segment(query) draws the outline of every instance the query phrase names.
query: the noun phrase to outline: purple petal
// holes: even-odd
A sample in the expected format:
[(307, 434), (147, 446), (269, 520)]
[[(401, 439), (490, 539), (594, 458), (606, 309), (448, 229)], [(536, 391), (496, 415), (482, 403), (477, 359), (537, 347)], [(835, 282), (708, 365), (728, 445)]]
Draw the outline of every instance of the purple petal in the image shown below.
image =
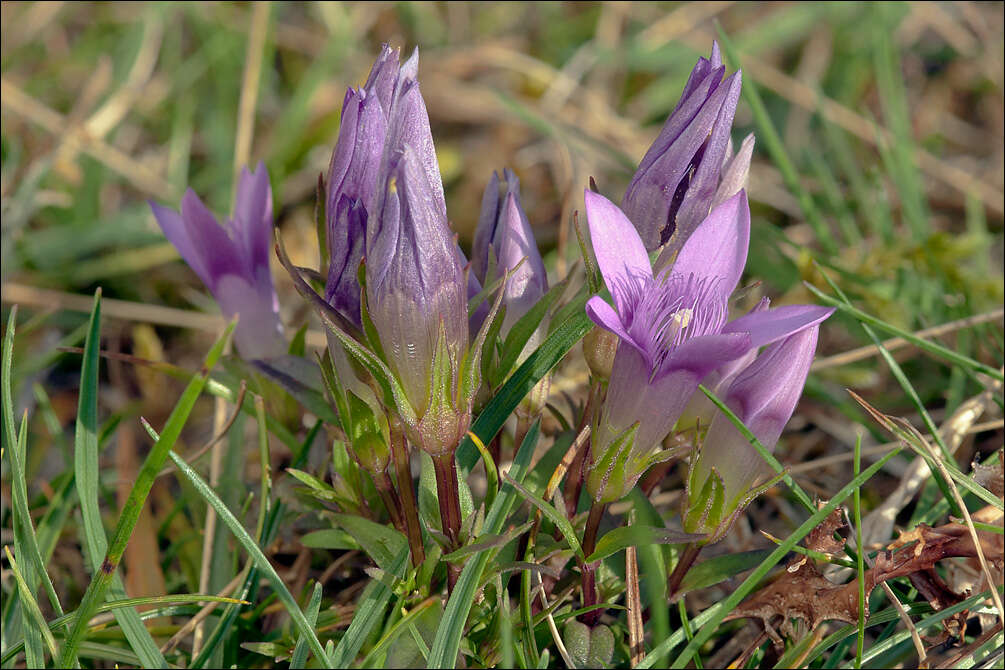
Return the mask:
[(233, 237), (235, 241), (243, 240), (245, 255), (253, 268), (267, 267), (269, 263), (273, 224), (272, 213), (272, 199), (268, 173), (263, 162), (259, 162), (254, 173), (245, 168), (242, 169), (237, 189), (235, 208)]
[(759, 347), (776, 341), (822, 322), (834, 312), (834, 308), (811, 305), (790, 305), (764, 311), (752, 312), (729, 323), (723, 328), (722, 333), (749, 333), (752, 347)]
[(229, 319), (236, 315), (240, 315), (238, 325), (234, 332), (235, 345), (243, 358), (248, 359), (267, 358), (284, 354), (287, 350), (278, 314), (273, 308), (271, 297), (263, 295), (261, 291), (241, 277), (229, 274), (220, 278), (213, 292), (224, 315)]
[(621, 340), (628, 343), (637, 350), (647, 361), (651, 368), (651, 362), (646, 351), (637, 345), (625, 328), (620, 318), (613, 308), (599, 296), (593, 296), (588, 301), (585, 308), (588, 316), (595, 324), (619, 336)]
[(687, 370), (696, 376), (699, 382), (715, 369), (730, 361), (743, 356), (751, 347), (751, 339), (748, 333), (728, 333), (730, 334), (707, 335), (690, 338), (679, 345), (661, 366), (658, 375), (662, 377), (678, 370)]
[(489, 249), (492, 243), (499, 219), (500, 183), (498, 174), (494, 171), (483, 193), (480, 215), (474, 235), (472, 247), (472, 270), (480, 282), (485, 282), (489, 264)]
[(732, 293), (741, 276), (746, 260), (749, 243), (750, 215), (745, 191), (741, 192), (712, 211), (683, 245), (672, 268), (673, 275), (712, 279), (718, 278), (720, 291), (726, 296)]
[(390, 49), (386, 43), (381, 46), (381, 52), (372, 67), (366, 83), (363, 88), (367, 96), (376, 96), (386, 115), (390, 107), (394, 86), (399, 74), (399, 49)]
[(180, 213), (153, 201), (148, 201), (157, 222), (167, 238), (175, 247), (181, 256), (206, 285), (209, 286), (209, 274), (205, 267), (201, 254), (196, 251), (189, 234), (188, 230)]
[(713, 42), (710, 59), (711, 67), (716, 68), (722, 67), (722, 62), (720, 50), (717, 40), (713, 40)]
[(585, 193), (585, 205), (592, 244), (602, 276), (614, 300), (618, 313), (624, 315), (628, 313), (626, 288), (646, 279), (652, 279), (652, 267), (645, 247), (633, 224), (618, 207), (601, 195), (587, 189)]
[(736, 109), (739, 99), (742, 81), (741, 74), (738, 70), (723, 82), (716, 93), (716, 97), (722, 96), (722, 101), (699, 164), (689, 184), (676, 218), (676, 236), (685, 242), (710, 212), (713, 196), (715, 195)]
[(230, 238), (224, 228), (219, 225), (215, 217), (205, 206), (192, 189), (188, 189), (182, 199), (181, 213), (192, 245), (201, 260), (203, 273), (199, 275), (208, 288), (213, 291), (219, 277), (229, 274), (240, 276), (252, 282), (255, 277), (249, 262), (242, 256), (240, 247)]

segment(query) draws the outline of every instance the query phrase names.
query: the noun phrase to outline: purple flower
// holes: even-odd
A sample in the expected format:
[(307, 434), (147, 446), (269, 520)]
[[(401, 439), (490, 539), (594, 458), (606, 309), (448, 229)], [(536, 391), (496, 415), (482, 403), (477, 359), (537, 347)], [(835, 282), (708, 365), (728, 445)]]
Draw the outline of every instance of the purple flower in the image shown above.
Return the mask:
[(597, 295), (590, 299), (586, 308), (591, 320), (620, 337), (605, 402), (593, 439), (591, 450), (594, 466), (587, 478), (587, 488), (599, 503), (622, 498), (651, 464), (668, 455), (657, 451), (658, 445), (673, 427), (698, 385), (708, 374), (762, 346), (819, 323), (832, 313), (833, 309), (807, 305), (754, 311), (728, 323), (728, 300), (743, 271), (749, 240), (749, 210), (743, 190), (713, 210), (684, 244), (672, 268), (655, 275), (645, 248), (633, 225), (619, 208), (599, 194), (587, 190), (585, 196), (589, 228), (598, 265), (614, 303), (614, 308)]
[[(724, 534), (735, 517), (757, 493), (756, 485), (768, 479), (772, 473), (755, 449), (728, 417), (718, 411), (712, 421), (698, 456), (694, 461), (688, 479), (688, 504), (685, 513), (685, 525), (693, 532), (713, 533), (712, 541)], [(802, 392), (816, 349), (819, 325), (804, 329), (770, 345), (749, 365), (736, 375), (721, 398), (767, 450), (773, 451), (785, 425), (791, 417)]]
[[(676, 251), (705, 218), (713, 207), (737, 193), (744, 185), (753, 146), (753, 135), (748, 136), (736, 157), (730, 158), (730, 132), (741, 89), (741, 74), (739, 70), (723, 80), (725, 72), (717, 43), (713, 43), (710, 59), (700, 58), (692, 71), (677, 105), (671, 113), (657, 138), (645, 155), (630, 183), (622, 201), (622, 209), (636, 227), (647, 250), (652, 251), (667, 243), (676, 231)], [(663, 268), (667, 261), (661, 260), (656, 267)]]
[[(357, 327), (361, 327), (360, 290), (357, 273), (364, 254), (367, 224), (376, 191), (378, 172), (385, 142), (393, 91), (403, 73), (399, 63), (399, 51), (384, 44), (363, 88), (348, 89), (343, 103), (338, 140), (332, 155), (328, 172), (325, 199), (329, 264), (325, 299)], [(406, 65), (405, 74), (414, 77), (414, 69)]]
[(278, 311), (278, 302), (270, 272), (269, 259), (273, 220), (271, 191), (267, 171), (260, 162), (255, 172), (243, 169), (239, 180), (234, 216), (222, 225), (190, 188), (182, 198), (181, 213), (153, 202), (149, 203), (157, 221), (166, 236), (215, 297), (224, 315), (229, 319), (236, 315), (241, 316), (233, 337), (240, 355), (247, 359), (265, 358), (285, 354), (286, 344)]
[[(504, 168), (502, 185), (506, 194), (501, 197), (499, 176), (494, 172), (484, 192), (480, 216), (473, 243), (472, 272), (483, 286), (499, 278), (506, 272), (512, 272), (506, 282), (502, 303), (507, 309), (502, 328), (503, 336), (547, 291), (547, 274), (528, 219), (521, 205), (518, 179), (512, 171)], [(490, 276), (490, 267), (495, 269)]]

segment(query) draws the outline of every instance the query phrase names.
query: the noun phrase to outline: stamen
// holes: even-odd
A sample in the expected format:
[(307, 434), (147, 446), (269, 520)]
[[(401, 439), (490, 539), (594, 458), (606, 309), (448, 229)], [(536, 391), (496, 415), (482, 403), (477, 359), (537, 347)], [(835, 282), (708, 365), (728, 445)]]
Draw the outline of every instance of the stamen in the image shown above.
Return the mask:
[(622, 320), (635, 343), (644, 349), (653, 375), (657, 372), (672, 352), (684, 342), (694, 337), (718, 333), (726, 322), (728, 311), (726, 297), (720, 294), (718, 278), (674, 275), (667, 271), (655, 280), (645, 277), (632, 277), (617, 288), (622, 298)]

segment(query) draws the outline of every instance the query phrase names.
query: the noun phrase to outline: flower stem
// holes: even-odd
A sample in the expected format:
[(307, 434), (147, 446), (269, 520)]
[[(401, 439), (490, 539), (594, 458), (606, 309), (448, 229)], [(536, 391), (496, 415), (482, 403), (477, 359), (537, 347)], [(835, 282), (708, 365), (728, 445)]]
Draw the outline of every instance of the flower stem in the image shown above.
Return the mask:
[(407, 535), (407, 529), (401, 511), (401, 506), (400, 499), (395, 491), (392, 479), (386, 470), (376, 474), (374, 478), (376, 487), (387, 510), (394, 526), (401, 532)]
[[(593, 503), (590, 509), (586, 524), (582, 546), (584, 554), (588, 556), (593, 553), (596, 547), (597, 536), (601, 519), (606, 508), (606, 504)], [(583, 599), (583, 606), (588, 607), (599, 604), (599, 595), (596, 584), (596, 571), (600, 561), (585, 563), (581, 565)], [(591, 628), (598, 623), (602, 610), (598, 608), (582, 615), (580, 620)]]
[[(435, 473), (439, 506), (443, 531), (447, 537), (451, 552), (461, 547), (460, 539), (461, 517), (455, 455), (453, 450), (432, 457)], [(460, 566), (453, 563), (448, 563), (448, 593), (452, 593), (460, 573)]]
[(667, 593), (670, 603), (674, 601), (684, 577), (688, 571), (693, 565), (701, 551), (703, 546), (695, 543), (689, 543), (685, 547), (667, 582)]
[(418, 516), (417, 505), (403, 428), (397, 419), (391, 421), (390, 429), (391, 449), (394, 461), (405, 526), (411, 552), (413, 566), (418, 567), (425, 559), (424, 550)]

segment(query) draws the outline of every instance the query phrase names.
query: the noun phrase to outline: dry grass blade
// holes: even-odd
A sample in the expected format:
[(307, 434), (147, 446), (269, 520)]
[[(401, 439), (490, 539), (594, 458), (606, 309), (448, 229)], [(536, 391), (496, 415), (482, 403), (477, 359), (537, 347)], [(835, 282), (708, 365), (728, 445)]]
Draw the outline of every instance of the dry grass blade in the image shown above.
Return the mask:
[(629, 646), (631, 667), (635, 667), (645, 656), (643, 623), (642, 616), (642, 606), (640, 592), (640, 583), (637, 559), (637, 551), (635, 546), (628, 546), (625, 555), (627, 616), (629, 633)]
[(127, 154), (101, 140), (82, 134), (70, 134), (63, 116), (29, 95), (8, 80), (0, 78), (0, 104), (26, 120), (38, 125), (54, 135), (66, 138), (68, 145), (85, 152), (128, 181), (138, 190), (168, 201), (175, 201), (179, 196), (169, 183), (142, 163), (134, 159)]
[[(102, 301), (103, 317), (190, 329), (211, 333), (218, 333), (225, 322), (222, 316), (187, 310), (108, 298)], [(2, 302), (9, 304), (17, 304), (29, 307), (52, 309), (61, 309), (90, 314), (93, 298), (77, 294), (40, 288), (6, 281), (2, 286)], [(306, 334), (306, 345), (316, 349), (323, 349), (327, 344), (324, 332), (309, 329)]]
[[(863, 521), (863, 542), (865, 546), (878, 542), (885, 542), (891, 535), (895, 519), (902, 509), (909, 503), (931, 475), (929, 466), (925, 459), (916, 459), (909, 467), (895, 490), (877, 507), (868, 514)], [(947, 419), (938, 430), (945, 440), (950, 453), (955, 453), (980, 417), (994, 406), (994, 399), (1002, 384), (995, 382), (983, 392), (967, 400)]]
[(240, 98), (238, 108), (238, 117), (233, 170), (236, 184), (238, 175), (243, 166), (248, 165), (255, 122), (255, 112), (261, 75), (263, 56), (269, 20), (270, 5), (268, 1), (254, 2), (251, 18)]
[[(161, 648), (161, 652), (165, 654), (171, 651), (200, 624), (215, 609), (219, 606), (219, 603), (212, 603), (207, 604), (181, 627)], [(235, 591), (245, 578), (250, 562), (247, 567), (222, 589), (217, 595), (221, 597), (226, 597)]]

